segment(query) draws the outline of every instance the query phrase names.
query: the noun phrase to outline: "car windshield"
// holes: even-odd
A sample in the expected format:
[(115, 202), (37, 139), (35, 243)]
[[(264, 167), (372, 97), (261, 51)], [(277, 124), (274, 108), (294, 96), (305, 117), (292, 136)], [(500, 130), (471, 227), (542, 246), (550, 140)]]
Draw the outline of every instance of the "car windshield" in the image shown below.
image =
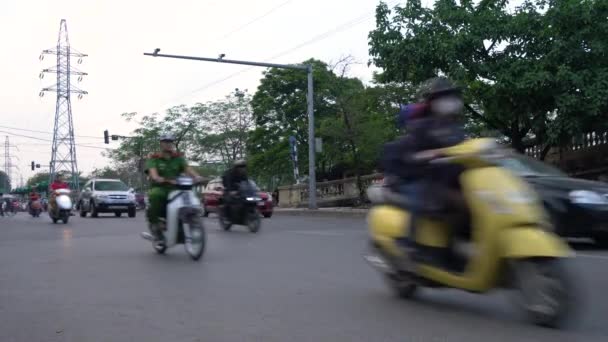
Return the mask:
[(257, 185), (253, 180), (250, 180), (250, 183), (254, 190), (259, 191), (260, 191), (260, 190)]
[(99, 181), (95, 182), (94, 190), (101, 191), (126, 191), (129, 189), (127, 185), (120, 181)]
[(501, 160), (502, 166), (522, 176), (550, 176), (567, 177), (567, 175), (555, 167), (529, 157), (522, 155), (511, 155)]

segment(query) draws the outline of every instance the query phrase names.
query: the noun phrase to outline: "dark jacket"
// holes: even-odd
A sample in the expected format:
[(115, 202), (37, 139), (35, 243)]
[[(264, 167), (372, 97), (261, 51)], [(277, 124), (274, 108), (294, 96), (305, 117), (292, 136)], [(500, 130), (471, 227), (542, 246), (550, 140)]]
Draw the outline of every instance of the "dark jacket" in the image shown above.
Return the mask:
[(238, 171), (234, 169), (227, 170), (222, 177), (222, 181), (224, 188), (224, 192), (234, 191), (239, 191), (239, 186), (242, 181), (247, 181), (248, 177), (239, 173)]
[(385, 145), (381, 165), (386, 177), (401, 182), (408, 182), (428, 178), (440, 180), (447, 180), (453, 178), (455, 173), (460, 172), (455, 168), (448, 165), (440, 167), (430, 167), (426, 161), (420, 161), (415, 159), (415, 154), (422, 151), (443, 148), (456, 145), (464, 141), (465, 137), (464, 130), (459, 122), (435, 117), (426, 117), (414, 120), (408, 123), (408, 134), (395, 141)]

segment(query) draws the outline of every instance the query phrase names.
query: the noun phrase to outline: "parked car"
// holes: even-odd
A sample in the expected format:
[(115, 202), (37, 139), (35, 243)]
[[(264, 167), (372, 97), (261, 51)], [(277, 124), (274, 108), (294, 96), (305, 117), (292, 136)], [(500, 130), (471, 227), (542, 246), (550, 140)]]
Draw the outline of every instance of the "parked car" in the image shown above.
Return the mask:
[(538, 192), (558, 234), (565, 237), (591, 237), (599, 244), (608, 246), (608, 184), (602, 182), (580, 179), (571, 177), (554, 167), (532, 158), (521, 154), (511, 153), (500, 160), (503, 166), (525, 178)]
[[(204, 216), (207, 217), (211, 213), (217, 212), (223, 195), (224, 189), (221, 178), (216, 178), (208, 183), (203, 192), (202, 196), (202, 200)], [(253, 181), (251, 182), (258, 192), (259, 196), (262, 200), (262, 201), (258, 203), (258, 210), (264, 217), (268, 218), (272, 217), (274, 205), (271, 194), (266, 192), (261, 191)]]
[(77, 204), (81, 217), (86, 217), (89, 212), (92, 217), (98, 217), (99, 213), (114, 213), (116, 217), (120, 217), (123, 213), (127, 213), (130, 218), (136, 217), (136, 203), (134, 190), (129, 188), (125, 183), (117, 179), (93, 179), (86, 183), (78, 199)]

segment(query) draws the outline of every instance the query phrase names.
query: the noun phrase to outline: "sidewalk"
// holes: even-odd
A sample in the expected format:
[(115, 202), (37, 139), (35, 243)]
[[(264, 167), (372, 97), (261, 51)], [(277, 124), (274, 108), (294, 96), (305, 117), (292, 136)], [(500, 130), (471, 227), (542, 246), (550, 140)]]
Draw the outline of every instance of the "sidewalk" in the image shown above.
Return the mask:
[(362, 218), (366, 216), (368, 212), (368, 209), (357, 208), (343, 207), (324, 208), (320, 208), (316, 210), (310, 210), (306, 208), (287, 208), (275, 207), (273, 212), (277, 215), (307, 216), (335, 217), (360, 217)]

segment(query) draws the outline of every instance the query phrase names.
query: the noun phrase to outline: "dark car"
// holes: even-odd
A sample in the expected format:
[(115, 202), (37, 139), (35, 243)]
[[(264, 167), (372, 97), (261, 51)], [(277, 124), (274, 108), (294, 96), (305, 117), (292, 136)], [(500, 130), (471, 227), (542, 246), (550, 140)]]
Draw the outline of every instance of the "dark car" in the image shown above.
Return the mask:
[(554, 167), (532, 158), (522, 155), (513, 153), (508, 155), (500, 161), (504, 167), (524, 177), (538, 192), (558, 234), (565, 237), (591, 237), (598, 243), (602, 245), (608, 245), (608, 184), (601, 182), (573, 178)]

